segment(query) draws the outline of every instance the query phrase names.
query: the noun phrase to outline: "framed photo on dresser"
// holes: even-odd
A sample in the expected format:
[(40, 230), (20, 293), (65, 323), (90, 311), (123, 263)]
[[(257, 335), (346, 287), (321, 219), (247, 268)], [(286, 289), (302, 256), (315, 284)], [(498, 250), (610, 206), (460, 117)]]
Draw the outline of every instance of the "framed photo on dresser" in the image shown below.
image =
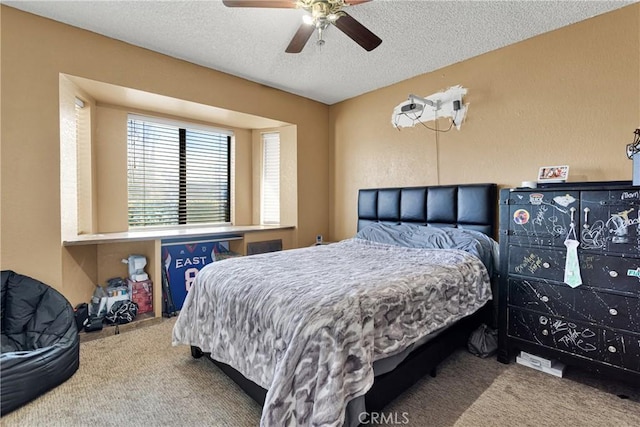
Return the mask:
[(546, 166), (540, 167), (537, 180), (542, 183), (547, 182), (564, 182), (568, 179), (569, 167), (568, 165), (563, 165), (559, 166)]

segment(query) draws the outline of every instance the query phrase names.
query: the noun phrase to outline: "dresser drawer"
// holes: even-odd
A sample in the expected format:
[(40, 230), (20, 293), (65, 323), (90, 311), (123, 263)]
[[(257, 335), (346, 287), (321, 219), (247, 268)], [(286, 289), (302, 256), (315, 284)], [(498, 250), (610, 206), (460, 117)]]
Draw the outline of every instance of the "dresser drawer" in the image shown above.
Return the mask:
[(535, 278), (552, 280), (562, 282), (564, 278), (566, 251), (526, 247), (509, 246), (508, 268), (508, 272), (512, 274), (516, 274)]
[(564, 240), (568, 232), (571, 221), (571, 208), (575, 209), (573, 220), (578, 221), (579, 193), (575, 191), (532, 192), (528, 191), (513, 191), (509, 196), (509, 215), (508, 232), (512, 243), (528, 245), (553, 246), (564, 248)]
[(575, 295), (575, 312), (570, 317), (579, 320), (583, 320), (595, 323), (599, 325), (640, 333), (640, 307), (638, 302), (638, 298), (610, 294), (593, 290), (583, 289), (577, 288)]
[[(579, 257), (581, 277), (584, 285), (623, 292), (633, 293), (640, 295), (640, 258), (622, 257), (579, 252)], [(566, 251), (548, 248), (509, 246), (508, 267), (508, 273), (542, 279), (546, 279), (560, 282), (564, 282), (564, 276), (566, 257)]]
[(602, 360), (616, 366), (620, 366), (636, 372), (640, 372), (640, 336), (622, 333), (616, 331), (604, 330), (603, 342), (605, 349)]
[(509, 279), (509, 305), (536, 311), (553, 316), (559, 316), (580, 321), (589, 322), (601, 326), (605, 326), (640, 333), (640, 303), (638, 298), (606, 293), (584, 287), (572, 288), (567, 285), (546, 283), (532, 280)]
[(508, 335), (548, 347), (583, 356), (593, 360), (605, 362), (615, 366), (623, 367), (636, 372), (640, 372), (640, 334), (633, 334), (597, 327), (580, 322), (567, 321), (550, 316), (546, 316), (522, 310), (510, 308), (508, 312)]
[(580, 253), (579, 257), (581, 269), (581, 275), (584, 283), (590, 286), (626, 292), (634, 293), (640, 295), (640, 258), (621, 257), (587, 253)]
[(530, 280), (525, 280), (509, 279), (509, 304), (515, 306), (544, 313), (555, 316), (569, 316), (575, 311), (574, 306), (574, 302), (575, 290), (566, 285), (556, 285)]
[(586, 191), (582, 193), (580, 215), (582, 223), (581, 232), (581, 247), (585, 249), (597, 250), (621, 254), (638, 254), (638, 240), (640, 236), (637, 229), (640, 222), (640, 191), (636, 188), (631, 190), (613, 191)]
[(577, 322), (571, 322), (550, 316), (543, 315), (513, 308), (508, 309), (508, 335), (560, 350), (594, 359), (601, 360), (603, 353), (600, 338), (603, 334), (602, 329)]

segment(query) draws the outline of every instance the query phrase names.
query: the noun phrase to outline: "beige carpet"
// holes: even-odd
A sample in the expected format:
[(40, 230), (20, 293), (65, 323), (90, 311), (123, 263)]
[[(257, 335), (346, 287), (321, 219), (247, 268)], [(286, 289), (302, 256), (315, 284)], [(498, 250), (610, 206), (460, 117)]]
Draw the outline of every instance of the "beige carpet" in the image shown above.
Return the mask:
[(514, 365), (513, 369), (508, 369), (495, 380), (492, 384), (462, 415), (454, 426), (504, 425), (503, 420), (508, 420), (508, 424), (514, 426), (550, 427), (555, 426), (640, 426), (640, 403), (629, 400), (624, 400), (615, 395), (602, 392), (589, 386), (534, 371), (529, 368)]
[[(255, 426), (259, 424), (261, 408), (210, 362), (204, 359), (193, 360), (187, 346), (171, 347), (170, 340), (174, 319), (103, 339), (82, 343), (80, 370), (65, 383), (0, 420), (2, 426), (177, 426)], [(493, 359), (485, 360), (477, 358), (462, 350), (443, 363), (436, 378), (426, 377), (387, 408), (384, 412), (399, 423), (408, 419), (411, 426), (640, 426), (640, 391), (618, 383), (610, 383), (586, 377), (590, 385), (567, 379), (561, 379), (515, 364), (503, 365)], [(615, 394), (624, 394), (632, 398), (622, 399)]]

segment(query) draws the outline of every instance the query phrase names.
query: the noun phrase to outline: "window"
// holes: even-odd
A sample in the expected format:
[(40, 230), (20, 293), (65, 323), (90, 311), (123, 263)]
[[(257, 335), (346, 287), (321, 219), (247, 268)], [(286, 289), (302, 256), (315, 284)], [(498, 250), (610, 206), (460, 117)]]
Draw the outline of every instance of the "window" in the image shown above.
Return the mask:
[(230, 177), (231, 133), (201, 126), (139, 116), (129, 115), (128, 125), (128, 219), (130, 227), (156, 226), (207, 223), (230, 223)]
[(262, 133), (263, 159), (263, 170), (262, 183), (261, 206), (261, 220), (262, 224), (280, 224), (280, 137), (279, 133)]

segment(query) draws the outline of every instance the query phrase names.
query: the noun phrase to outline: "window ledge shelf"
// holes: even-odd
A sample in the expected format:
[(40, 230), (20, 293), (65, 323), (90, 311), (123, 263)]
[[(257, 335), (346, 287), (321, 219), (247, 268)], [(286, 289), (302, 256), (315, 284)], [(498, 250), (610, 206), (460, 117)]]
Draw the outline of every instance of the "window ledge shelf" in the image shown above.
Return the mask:
[(200, 237), (204, 236), (225, 237), (235, 234), (243, 235), (244, 233), (253, 232), (293, 229), (295, 226), (279, 225), (247, 225), (243, 226), (226, 225), (220, 226), (166, 229), (143, 230), (95, 234), (84, 234), (63, 240), (62, 246), (71, 246), (139, 241), (192, 237)]

